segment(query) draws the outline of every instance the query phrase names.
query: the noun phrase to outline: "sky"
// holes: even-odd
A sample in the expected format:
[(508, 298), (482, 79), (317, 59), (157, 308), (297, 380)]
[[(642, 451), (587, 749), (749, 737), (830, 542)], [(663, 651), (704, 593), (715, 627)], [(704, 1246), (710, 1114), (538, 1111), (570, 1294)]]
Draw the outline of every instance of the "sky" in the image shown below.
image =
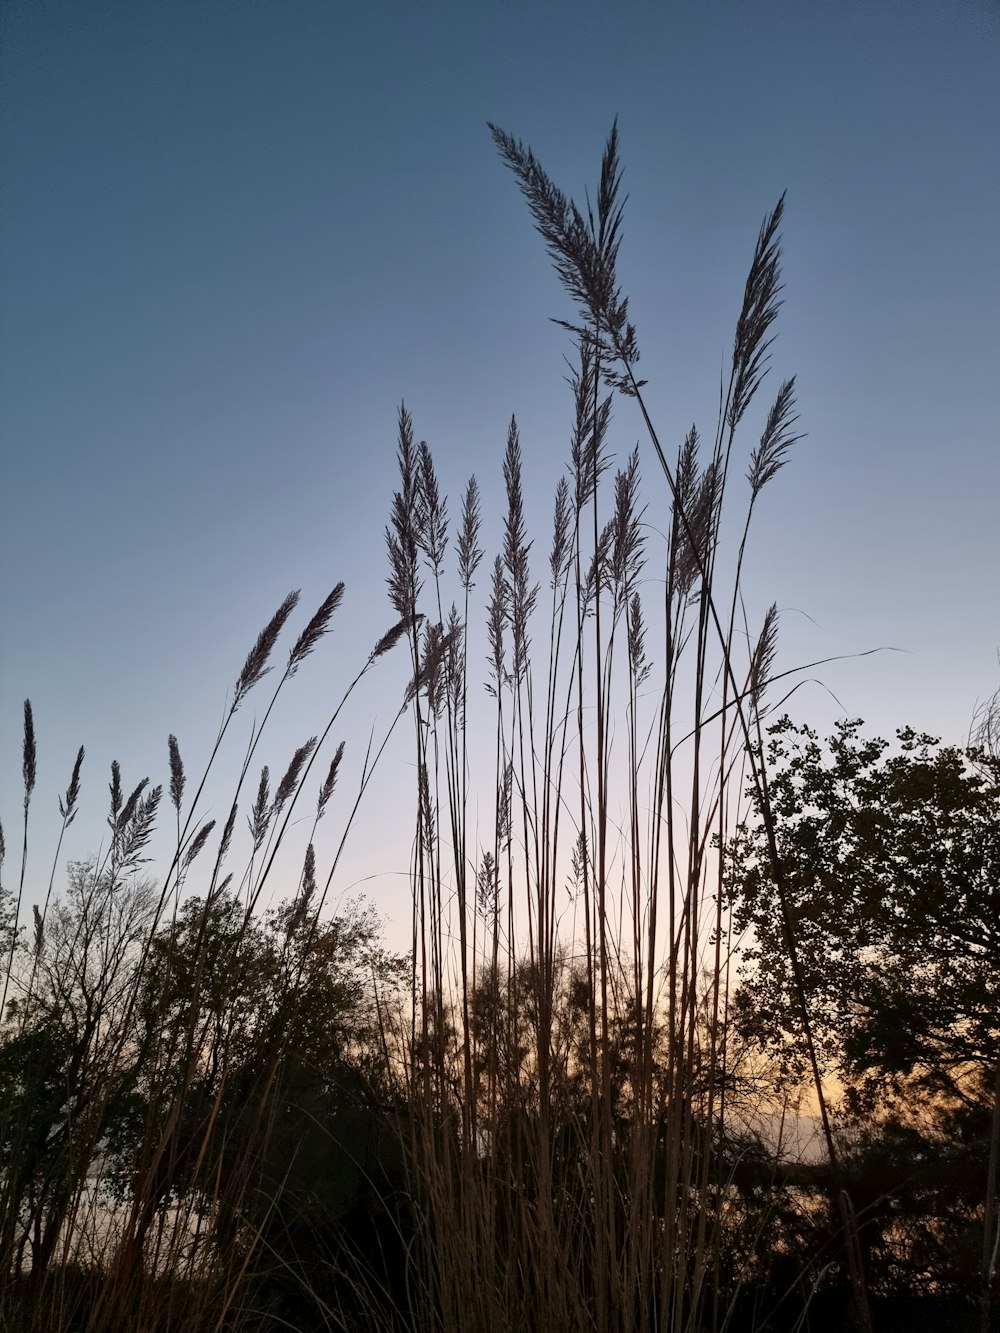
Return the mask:
[[(525, 0), (349, 4), (325, 0), (5, 0), (0, 18), (0, 418), (5, 466), (0, 502), (0, 811), (8, 840), (7, 886), (19, 869), (22, 702), (32, 699), (39, 753), (26, 901), (44, 894), (63, 792), (79, 744), (87, 746), (81, 813), (60, 855), (82, 858), (100, 843), (110, 761), (120, 759), (126, 782), (167, 780), (167, 732), (176, 733), (190, 774), (203, 767), (248, 646), (288, 590), (303, 589), (297, 628), (338, 580), (348, 587), (333, 633), (301, 670), (271, 725), (265, 758), (280, 772), (295, 746), (324, 726), (348, 680), (394, 617), (384, 589), (384, 530), (394, 484), (396, 413), (404, 400), (432, 451), (454, 512), (470, 472), (481, 482), (490, 558), (501, 528), (501, 456), (511, 413), (521, 428), (529, 518), (540, 551), (547, 546), (552, 491), (566, 463), (572, 405), (563, 379), (570, 343), (552, 319), (573, 314), (486, 126), (491, 121), (530, 144), (557, 183), (578, 199), (596, 182), (604, 139), (617, 116), (628, 201), (620, 269), (638, 331), (651, 412), (671, 453), (694, 421), (709, 436), (758, 224), (785, 189), (784, 296), (772, 378), (796, 374), (802, 443), (763, 500), (748, 554), (748, 595), (782, 610), (781, 665), (847, 656), (806, 674), (792, 711), (825, 730), (846, 713), (885, 735), (907, 722), (961, 744), (976, 704), (1000, 685), (1000, 459), (996, 386), (1000, 346), (1000, 12), (993, 0), (840, 0), (838, 4)], [(337, 892), (363, 891), (397, 925), (408, 919), (409, 750), (391, 746), (358, 821)], [(380, 662), (330, 735), (349, 744), (342, 799), (354, 798), (368, 736), (381, 737), (394, 718), (406, 677), (403, 659)], [(620, 460), (641, 437), (641, 421), (621, 403), (612, 432)], [(647, 521), (666, 515), (666, 494), (645, 451)], [(246, 705), (226, 763), (237, 767), (256, 703)]]

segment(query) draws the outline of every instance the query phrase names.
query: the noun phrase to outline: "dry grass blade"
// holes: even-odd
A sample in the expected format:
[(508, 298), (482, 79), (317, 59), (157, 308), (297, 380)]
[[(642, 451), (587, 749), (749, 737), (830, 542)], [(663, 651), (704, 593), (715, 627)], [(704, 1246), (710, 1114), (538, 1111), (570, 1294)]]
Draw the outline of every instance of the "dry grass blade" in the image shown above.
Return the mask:
[(344, 582), (339, 582), (331, 591), (303, 630), (290, 652), (286, 675), (288, 679), (294, 675), (302, 661), (311, 653), (321, 638), (329, 631), (331, 619), (341, 603), (345, 589)]
[(235, 686), (232, 710), (236, 708), (246, 695), (271, 669), (268, 663), (276, 642), (288, 618), (297, 605), (300, 594), (298, 590), (288, 594), (268, 623), (260, 633), (244, 664)]

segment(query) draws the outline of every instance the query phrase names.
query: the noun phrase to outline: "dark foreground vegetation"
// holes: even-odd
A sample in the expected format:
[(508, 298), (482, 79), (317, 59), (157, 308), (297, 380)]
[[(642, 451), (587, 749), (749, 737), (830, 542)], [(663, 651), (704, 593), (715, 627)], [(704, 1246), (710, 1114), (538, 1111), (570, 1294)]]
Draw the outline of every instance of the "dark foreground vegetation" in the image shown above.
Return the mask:
[[(248, 653), (206, 770), (194, 787), (171, 735), (163, 786), (128, 785), (113, 766), (105, 851), (61, 866), (81, 794), (82, 749), (59, 807), (62, 829), (52, 871), (39, 883), (28, 838), (38, 770), (32, 709), (25, 704), (23, 838), (4, 864), (0, 925), (6, 962), (0, 1040), (0, 1327), (14, 1333), (263, 1330), (598, 1330), (602, 1332), (997, 1329), (1000, 1077), (1000, 699), (984, 708), (967, 750), (906, 730), (890, 745), (845, 722), (829, 741), (778, 716), (795, 674), (777, 666), (777, 611), (748, 608), (742, 577), (756, 510), (796, 442), (794, 380), (759, 404), (779, 305), (781, 201), (757, 237), (715, 427), (668, 451), (648, 413), (637, 369), (640, 343), (615, 275), (622, 219), (616, 133), (608, 140), (593, 206), (577, 210), (521, 144), (494, 130), (576, 311), (566, 323), (576, 345), (568, 468), (557, 487), (545, 573), (526, 531), (519, 431), (511, 420), (502, 466), (506, 503), (500, 554), (484, 566), (478, 485), (468, 481), (453, 532), (431, 454), (399, 412), (399, 481), (386, 533), (394, 623), (276, 783), (263, 760), (273, 706), (332, 626), (344, 589), (336, 587), (273, 669), (298, 596), (286, 598)], [(363, 904), (334, 905), (339, 854), (383, 752), (378, 738), (359, 766), (332, 744), (357, 680), (406, 652), (410, 682), (393, 725), (413, 732), (412, 952), (393, 958)], [(615, 468), (610, 439), (614, 407), (643, 430), (652, 480), (642, 484), (638, 449)], [(201, 813), (229, 754), (242, 755), (222, 828)], [(154, 868), (146, 853), (163, 812), (175, 832), (173, 856)], [(271, 698), (244, 732), (245, 700), (270, 673)], [(485, 625), (485, 682), (468, 664)]]

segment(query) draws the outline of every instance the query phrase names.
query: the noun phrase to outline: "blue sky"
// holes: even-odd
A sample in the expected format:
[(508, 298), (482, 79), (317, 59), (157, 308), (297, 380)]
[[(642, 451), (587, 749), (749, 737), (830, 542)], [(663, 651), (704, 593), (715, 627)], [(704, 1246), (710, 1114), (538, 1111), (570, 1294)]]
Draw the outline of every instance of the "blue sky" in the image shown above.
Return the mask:
[[(482, 483), (491, 545), (499, 532), (501, 454), (510, 413), (520, 421), (533, 534), (545, 547), (551, 493), (565, 463), (571, 405), (562, 378), (567, 338), (549, 319), (571, 313), (485, 125), (492, 120), (531, 144), (558, 183), (578, 197), (595, 178), (606, 131), (618, 115), (629, 200), (620, 271), (636, 318), (653, 415), (672, 450), (694, 420), (708, 433), (759, 220), (786, 187), (785, 294), (773, 375), (796, 374), (804, 442), (765, 498), (751, 547), (748, 588), (759, 605), (781, 606), (783, 664), (889, 645), (901, 650), (826, 667), (796, 697), (796, 714), (823, 727), (845, 712), (886, 733), (907, 722), (961, 741), (976, 702), (1000, 684), (997, 364), (1000, 359), (1000, 12), (990, 1), (843, 3), (399, 3), (7, 0), (0, 60), (0, 418), (6, 467), (0, 503), (0, 809), (10, 849), (18, 838), (21, 700), (32, 697), (39, 740), (35, 880), (48, 879), (44, 853), (78, 744), (87, 745), (84, 804), (68, 854), (96, 847), (110, 759), (119, 758), (127, 779), (165, 780), (167, 732), (176, 732), (192, 773), (206, 757), (231, 684), (256, 633), (289, 588), (302, 587), (304, 615), (342, 578), (348, 593), (333, 636), (304, 668), (271, 736), (273, 768), (324, 721), (332, 698), (393, 617), (383, 589), (383, 531), (394, 482), (395, 414), (405, 399), (454, 503), (471, 471)], [(386, 837), (407, 824), (391, 768), (406, 766), (400, 750), (360, 827), (346, 881), (376, 874), (381, 910), (405, 916), (406, 837)], [(370, 728), (388, 724), (403, 684), (403, 663), (385, 663), (342, 727), (357, 765)], [(625, 403), (616, 411), (615, 446), (624, 457), (642, 433)], [(650, 523), (666, 499), (645, 455)]]

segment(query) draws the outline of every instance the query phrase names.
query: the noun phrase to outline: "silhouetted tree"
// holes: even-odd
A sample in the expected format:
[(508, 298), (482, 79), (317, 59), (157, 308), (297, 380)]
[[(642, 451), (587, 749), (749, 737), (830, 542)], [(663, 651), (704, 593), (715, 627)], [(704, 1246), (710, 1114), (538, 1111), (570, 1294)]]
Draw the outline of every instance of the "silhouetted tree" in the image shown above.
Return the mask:
[[(792, 1070), (802, 1063), (801, 1012), (789, 958), (791, 934), (802, 973), (810, 1019), (829, 1072), (843, 1080), (848, 1108), (861, 1118), (878, 1113), (850, 1155), (862, 1237), (873, 1267), (918, 1275), (920, 1254), (950, 1247), (948, 1263), (935, 1265), (937, 1290), (969, 1278), (967, 1229), (974, 1223), (980, 1239), (980, 1279), (986, 1301), (993, 1279), (996, 1214), (997, 1075), (1000, 1041), (1000, 758), (980, 747), (958, 750), (908, 728), (898, 732), (898, 746), (862, 737), (860, 721), (842, 722), (825, 746), (814, 731), (784, 719), (771, 728), (768, 748), (769, 798), (783, 883), (775, 881), (763, 823), (748, 818), (726, 850), (726, 875), (735, 931), (746, 935), (737, 1023)], [(935, 1186), (934, 1161), (949, 1161), (959, 1198)], [(758, 816), (761, 797), (750, 793)]]

